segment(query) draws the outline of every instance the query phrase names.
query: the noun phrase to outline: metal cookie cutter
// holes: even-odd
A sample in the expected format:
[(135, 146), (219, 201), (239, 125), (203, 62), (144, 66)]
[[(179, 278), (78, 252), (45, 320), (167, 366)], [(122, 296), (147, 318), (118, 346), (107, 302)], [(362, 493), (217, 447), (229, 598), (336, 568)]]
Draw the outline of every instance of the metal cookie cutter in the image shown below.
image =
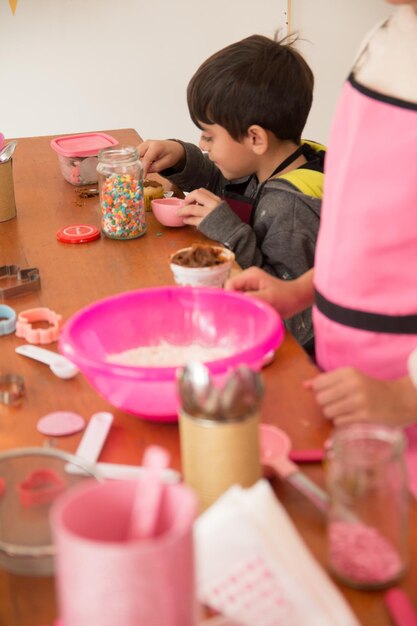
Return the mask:
[(16, 312), (10, 307), (6, 305), (0, 305), (0, 336), (9, 334), (14, 332), (16, 327)]
[(6, 287), (0, 287), (0, 300), (4, 300), (6, 298), (18, 296), (22, 294), (39, 290), (40, 286), (40, 276), (38, 268), (19, 269), (21, 268), (16, 265), (6, 265), (0, 267), (0, 286), (1, 284), (1, 279), (8, 279), (14, 283), (10, 286)]
[(0, 376), (0, 403), (11, 406), (17, 406), (23, 398), (25, 392), (24, 381), (22, 376), (15, 374), (5, 374)]
[[(50, 309), (45, 307), (38, 307), (40, 308), (29, 309), (20, 313), (17, 320), (16, 327), (16, 337), (25, 338), (28, 343), (33, 344), (47, 344), (57, 340), (59, 335), (61, 324), (62, 326), (62, 317)], [(43, 322), (51, 324), (49, 328), (33, 328), (32, 325), (35, 322)]]

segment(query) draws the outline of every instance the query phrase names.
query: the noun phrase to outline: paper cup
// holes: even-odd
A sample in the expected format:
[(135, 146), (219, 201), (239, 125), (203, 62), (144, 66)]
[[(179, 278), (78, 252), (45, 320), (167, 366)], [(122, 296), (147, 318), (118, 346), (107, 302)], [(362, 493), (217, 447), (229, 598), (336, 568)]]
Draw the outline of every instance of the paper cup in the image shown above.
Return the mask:
[(181, 409), (179, 418), (181, 454), (184, 480), (199, 496), (201, 513), (212, 504), (231, 486), (237, 484), (245, 488), (250, 487), (260, 479), (262, 474), (261, 470), (259, 446), (259, 413), (254, 413), (233, 421), (198, 418), (189, 415)]
[[(175, 264), (171, 260), (170, 266), (176, 284), (184, 286), (207, 287), (214, 287), (221, 288), (229, 276), (235, 259), (234, 253), (227, 249), (219, 246), (213, 246), (213, 249), (220, 250), (226, 261), (218, 265), (214, 265), (209, 267), (187, 267)], [(187, 247), (183, 249), (179, 250), (175, 253), (187, 251)], [(170, 256), (172, 260), (174, 255)]]
[[(147, 540), (127, 539), (134, 499), (138, 488), (137, 481), (111, 481), (98, 485), (89, 481), (56, 501), (51, 513), (51, 524), (57, 549), (56, 566), (56, 580), (60, 617), (65, 626), (137, 626), (141, 624), (148, 626), (196, 626), (199, 616), (195, 590), (192, 528), (197, 509), (196, 495), (183, 484), (166, 484), (158, 517), (157, 532)], [(140, 508), (140, 498), (134, 506)], [(149, 498), (143, 497), (145, 505)]]

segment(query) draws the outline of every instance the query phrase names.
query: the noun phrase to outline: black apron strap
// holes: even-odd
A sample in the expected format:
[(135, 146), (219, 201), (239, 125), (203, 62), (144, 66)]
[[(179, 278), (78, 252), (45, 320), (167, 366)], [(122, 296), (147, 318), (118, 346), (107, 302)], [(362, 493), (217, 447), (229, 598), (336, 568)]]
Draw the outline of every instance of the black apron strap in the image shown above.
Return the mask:
[(324, 315), (331, 320), (346, 326), (366, 331), (393, 334), (404, 334), (406, 335), (417, 334), (417, 314), (392, 316), (388, 315), (356, 310), (340, 306), (328, 300), (315, 289), (315, 304), (318, 310)]
[(272, 178), (285, 169), (298, 158), (302, 155), (304, 150), (303, 145), (301, 145), (281, 163), (278, 165), (269, 178)]

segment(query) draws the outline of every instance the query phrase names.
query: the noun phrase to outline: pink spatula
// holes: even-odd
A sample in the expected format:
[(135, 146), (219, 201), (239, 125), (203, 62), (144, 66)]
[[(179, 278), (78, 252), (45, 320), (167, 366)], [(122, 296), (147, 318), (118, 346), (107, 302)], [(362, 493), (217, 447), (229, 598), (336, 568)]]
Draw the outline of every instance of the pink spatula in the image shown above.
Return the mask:
[(152, 445), (146, 448), (142, 462), (145, 470), (137, 479), (137, 487), (135, 492), (130, 523), (128, 531), (128, 539), (147, 539), (155, 535), (165, 486), (161, 478), (161, 472), (169, 466), (170, 456), (166, 449), (159, 446)]
[(288, 458), (290, 453), (291, 445), (290, 439), (286, 433), (280, 429), (274, 426), (265, 424), (260, 424), (260, 442), (261, 464), (272, 469), (283, 479), (289, 482), (298, 490), (302, 493), (323, 512), (327, 511), (329, 499), (327, 494), (304, 474), (300, 470), (296, 464)]

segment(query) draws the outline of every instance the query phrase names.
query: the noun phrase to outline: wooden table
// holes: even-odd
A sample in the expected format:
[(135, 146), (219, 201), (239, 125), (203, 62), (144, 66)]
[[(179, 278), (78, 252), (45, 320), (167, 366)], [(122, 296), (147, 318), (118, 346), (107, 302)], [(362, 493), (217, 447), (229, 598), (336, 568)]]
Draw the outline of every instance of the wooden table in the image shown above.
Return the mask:
[[(163, 227), (148, 213), (148, 229), (145, 236), (131, 241), (113, 241), (103, 236), (95, 242), (79, 245), (64, 244), (57, 241), (56, 232), (64, 226), (76, 223), (87, 223), (99, 226), (98, 198), (79, 199), (75, 188), (65, 181), (60, 172), (56, 155), (49, 146), (50, 137), (19, 139), (14, 159), (14, 177), (18, 219), (0, 223), (0, 266), (15, 264), (22, 268), (39, 267), (41, 274), (41, 291), (5, 301), (18, 312), (36, 306), (46, 306), (63, 315), (64, 320), (89, 303), (120, 291), (173, 283), (168, 263), (169, 255), (179, 248), (204, 239), (192, 228), (171, 229)], [(181, 469), (177, 425), (148, 422), (116, 410), (94, 392), (81, 374), (71, 380), (59, 380), (43, 365), (15, 354), (14, 348), (23, 342), (14, 335), (0, 337), (0, 373), (14, 372), (25, 376), (26, 396), (20, 407), (7, 407), (0, 404), (0, 451), (16, 447), (44, 444), (44, 437), (35, 429), (39, 418), (53, 410), (72, 410), (88, 419), (95, 411), (108, 410), (115, 414), (114, 425), (100, 457), (100, 461), (138, 464), (148, 443), (164, 445), (171, 451), (173, 468)], [(321, 414), (309, 392), (303, 389), (301, 382), (316, 372), (315, 366), (291, 336), (287, 335), (272, 364), (264, 369), (266, 395), (262, 411), (262, 420), (283, 427), (292, 439), (294, 448), (321, 446), (329, 431), (329, 426)], [(52, 623), (56, 615), (53, 579), (17, 576), (0, 571), (0, 626), (38, 626)], [(320, 562), (325, 566), (325, 526), (321, 514), (290, 486), (274, 479), (273, 486), (308, 546)], [(391, 624), (380, 592), (366, 593), (339, 586), (364, 626), (387, 626)], [(412, 500), (410, 516), (410, 545), (411, 567), (401, 586), (407, 590), (417, 605), (417, 505)], [(134, 129), (107, 131), (126, 145), (136, 145), (140, 139)], [(60, 449), (74, 452), (82, 435), (78, 434), (55, 441)], [(323, 468), (317, 464), (304, 469), (317, 483), (323, 485)], [(56, 343), (48, 347), (56, 350)]]

